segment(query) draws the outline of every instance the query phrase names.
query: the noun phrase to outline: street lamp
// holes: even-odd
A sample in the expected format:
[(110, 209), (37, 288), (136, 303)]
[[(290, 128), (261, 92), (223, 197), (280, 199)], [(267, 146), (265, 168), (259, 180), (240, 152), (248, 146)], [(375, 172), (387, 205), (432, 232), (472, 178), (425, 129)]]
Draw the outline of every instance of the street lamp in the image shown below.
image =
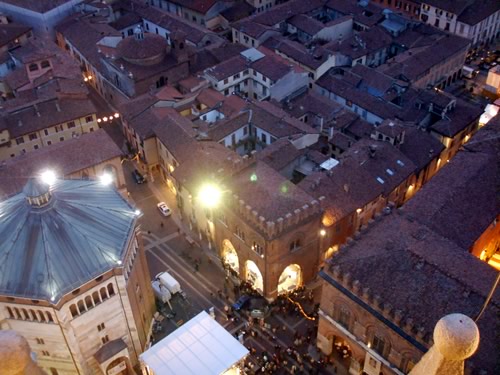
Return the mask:
[(214, 208), (218, 206), (221, 200), (222, 192), (219, 187), (213, 184), (205, 184), (200, 188), (198, 196), (199, 200), (205, 207), (210, 208)]
[(102, 184), (106, 186), (111, 184), (113, 181), (113, 176), (109, 173), (104, 173), (99, 177), (101, 184)]
[(56, 179), (56, 174), (51, 170), (46, 170), (40, 174), (41, 181), (49, 185), (53, 185), (55, 183)]

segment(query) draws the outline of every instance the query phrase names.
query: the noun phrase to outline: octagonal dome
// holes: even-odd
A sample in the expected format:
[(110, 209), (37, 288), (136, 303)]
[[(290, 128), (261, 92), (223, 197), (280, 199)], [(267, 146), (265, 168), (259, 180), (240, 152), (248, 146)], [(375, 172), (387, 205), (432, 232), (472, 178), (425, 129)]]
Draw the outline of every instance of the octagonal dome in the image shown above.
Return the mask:
[(105, 186), (98, 181), (78, 180), (58, 180), (50, 189), (50, 204), (41, 207), (30, 203), (27, 198), (33, 190), (29, 185), (20, 193), (0, 202), (0, 291), (0, 295), (46, 300), (55, 303), (64, 295), (106, 272), (122, 264), (130, 238), (134, 233), (137, 216), (133, 207), (111, 186)]
[(166, 39), (157, 34), (145, 33), (138, 37), (136, 35), (130, 36), (120, 41), (117, 47), (119, 56), (128, 62), (137, 65), (154, 65), (162, 61), (166, 54), (167, 50), (167, 44)]

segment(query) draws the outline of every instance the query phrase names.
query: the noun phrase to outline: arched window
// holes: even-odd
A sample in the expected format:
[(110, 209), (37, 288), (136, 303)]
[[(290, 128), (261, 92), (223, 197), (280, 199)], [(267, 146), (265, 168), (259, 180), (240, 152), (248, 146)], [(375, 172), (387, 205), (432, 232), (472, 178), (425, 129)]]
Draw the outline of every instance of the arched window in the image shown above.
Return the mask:
[(92, 300), (91, 296), (86, 296), (85, 299), (85, 303), (87, 310), (89, 310), (93, 308), (94, 306), (92, 302)]
[(18, 308), (14, 308), (15, 316), (16, 314), (16, 319), (22, 319), (20, 312)]
[(7, 307), (7, 311), (10, 318), (14, 318), (14, 316), (13, 312), (10, 307)]
[(70, 310), (72, 317), (78, 316), (79, 315), (78, 312), (77, 308), (75, 304), (71, 304), (73, 305), (70, 305)]
[(109, 296), (113, 296), (115, 294), (113, 286), (114, 285), (110, 283), (110, 284), (107, 285), (107, 288)]
[(79, 300), (77, 303), (78, 309), (80, 314), (84, 313), (86, 311), (85, 306), (83, 300)]
[(29, 316), (27, 310), (23, 308), (22, 310), (21, 308), (21, 310), (23, 317), (24, 320), (29, 320)]
[(38, 321), (38, 317), (34, 310), (30, 309), (29, 311), (31, 319), (29, 320)]
[(301, 246), (301, 239), (299, 238), (290, 243), (290, 248), (289, 246), (290, 251), (294, 251), (300, 248)]
[(92, 297), (94, 305), (98, 305), (101, 301), (99, 297), (99, 293), (96, 291), (94, 291), (92, 295)]
[(45, 316), (43, 311), (38, 310), (37, 312), (40, 322), (46, 322)]
[(35, 63), (31, 64), (29, 66), (29, 71), (34, 71), (38, 70), (38, 65)]
[(340, 306), (338, 310), (337, 320), (339, 323), (341, 325), (348, 330), (350, 330), (351, 322), (351, 314), (348, 308), (344, 307), (345, 306)]
[(46, 312), (47, 321), (53, 323), (54, 321), (52, 316), (50, 312)]
[(370, 344), (371, 348), (381, 355), (383, 357), (387, 359), (391, 349), (391, 345), (389, 341), (385, 335), (376, 329), (376, 328), (372, 326), (367, 328), (367, 334), (368, 344)]
[(107, 298), (106, 287), (105, 289), (104, 287), (100, 289), (101, 302), (102, 301), (103, 301), (107, 299), (108, 297)]
[(43, 60), (41, 63), (41, 68), (46, 68), (50, 67), (50, 62), (47, 60)]

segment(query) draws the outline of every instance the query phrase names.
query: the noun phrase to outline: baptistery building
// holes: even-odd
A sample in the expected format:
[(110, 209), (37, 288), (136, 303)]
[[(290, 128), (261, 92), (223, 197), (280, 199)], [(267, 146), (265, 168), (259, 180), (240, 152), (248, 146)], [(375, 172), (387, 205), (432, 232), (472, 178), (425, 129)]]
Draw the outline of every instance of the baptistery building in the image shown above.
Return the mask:
[(150, 278), (137, 224), (138, 212), (111, 187), (97, 181), (79, 180), (57, 180), (51, 185), (31, 178), (22, 191), (0, 203), (0, 329), (17, 331), (27, 339), (36, 357), (38, 365), (49, 374), (131, 374), (148, 341), (154, 308), (154, 298), (150, 285)]

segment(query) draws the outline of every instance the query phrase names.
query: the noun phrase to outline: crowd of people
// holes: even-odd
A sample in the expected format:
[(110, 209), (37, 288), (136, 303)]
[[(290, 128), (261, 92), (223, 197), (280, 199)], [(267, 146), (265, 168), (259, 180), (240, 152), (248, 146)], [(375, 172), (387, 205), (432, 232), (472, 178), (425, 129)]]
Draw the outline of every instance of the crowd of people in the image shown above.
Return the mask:
[[(244, 312), (239, 313), (233, 312), (230, 307), (226, 312), (233, 321), (240, 322), (240, 320), (245, 322), (244, 328), (234, 333), (236, 338), (240, 338), (250, 352), (241, 371), (245, 374), (315, 374), (324, 373), (329, 360), (317, 350), (314, 343), (317, 331), (317, 313), (319, 305), (314, 303), (314, 296), (312, 292), (303, 288), (299, 288), (288, 294), (279, 296), (276, 300), (269, 304), (269, 313), (265, 319), (254, 319)], [(238, 287), (238, 294), (258, 295), (249, 283), (243, 283)], [(295, 330), (286, 325), (279, 322), (284, 321), (296, 321), (306, 317), (306, 321), (300, 325), (300, 329)]]

